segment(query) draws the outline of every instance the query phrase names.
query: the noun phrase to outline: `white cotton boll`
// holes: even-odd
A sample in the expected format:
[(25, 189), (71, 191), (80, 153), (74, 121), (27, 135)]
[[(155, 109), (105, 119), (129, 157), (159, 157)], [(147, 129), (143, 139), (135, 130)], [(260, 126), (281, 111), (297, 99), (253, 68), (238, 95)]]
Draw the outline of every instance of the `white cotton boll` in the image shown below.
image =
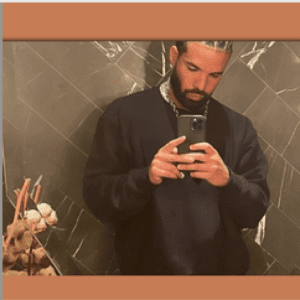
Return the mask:
[(36, 230), (41, 231), (45, 231), (47, 229), (47, 225), (45, 220), (43, 217), (36, 225)]
[(46, 218), (47, 223), (51, 226), (57, 223), (57, 216), (55, 211), (53, 209), (50, 216)]
[(46, 203), (40, 203), (42, 204), (37, 204), (37, 208), (42, 216), (45, 218), (49, 217), (51, 214), (52, 210), (50, 205)]
[(32, 210), (27, 211), (26, 210), (25, 215), (27, 219), (27, 222), (30, 224), (34, 224), (39, 222), (41, 219), (42, 218), (40, 214), (37, 210), (32, 209)]

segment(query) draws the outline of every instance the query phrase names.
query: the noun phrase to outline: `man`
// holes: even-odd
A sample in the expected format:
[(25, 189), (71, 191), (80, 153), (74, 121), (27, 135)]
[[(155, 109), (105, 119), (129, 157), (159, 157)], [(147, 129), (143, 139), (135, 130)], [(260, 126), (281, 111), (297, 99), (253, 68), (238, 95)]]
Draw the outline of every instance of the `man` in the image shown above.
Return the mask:
[[(267, 162), (258, 144), (256, 132), (247, 118), (235, 112), (216, 101), (211, 96), (218, 84), (231, 56), (232, 42), (214, 41), (178, 42), (170, 50), (170, 61), (174, 68), (170, 81), (154, 88), (119, 99), (113, 102), (100, 119), (97, 127), (90, 157), (85, 171), (83, 195), (87, 204), (94, 214), (103, 221), (115, 224), (115, 248), (121, 274), (168, 275), (204, 275), (245, 274), (249, 266), (248, 254), (241, 236), (242, 228), (254, 228), (265, 213), (268, 206), (269, 192), (266, 181), (267, 171)], [(177, 146), (184, 142), (185, 137), (176, 137), (177, 116), (183, 114), (203, 114), (206, 119), (206, 142), (190, 145), (191, 152), (187, 154), (178, 154)]]

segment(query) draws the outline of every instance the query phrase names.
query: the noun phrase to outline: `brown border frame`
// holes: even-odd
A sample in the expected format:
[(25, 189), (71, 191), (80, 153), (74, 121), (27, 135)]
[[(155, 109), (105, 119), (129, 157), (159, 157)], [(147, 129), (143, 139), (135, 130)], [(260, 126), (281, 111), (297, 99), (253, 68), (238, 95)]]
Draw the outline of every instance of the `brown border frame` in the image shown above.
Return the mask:
[[(91, 3), (87, 4), (75, 3), (3, 3), (3, 40), (148, 40), (197, 39), (201, 38), (214, 39), (251, 40), (300, 40), (299, 19), (300, 3), (191, 3), (187, 4), (177, 3)], [(243, 277), (231, 276), (226, 277), (184, 276), (162, 277), (158, 276), (148, 277), (139, 277), (75, 276), (71, 277), (3, 277), (3, 299), (299, 299), (300, 276), (247, 276)]]

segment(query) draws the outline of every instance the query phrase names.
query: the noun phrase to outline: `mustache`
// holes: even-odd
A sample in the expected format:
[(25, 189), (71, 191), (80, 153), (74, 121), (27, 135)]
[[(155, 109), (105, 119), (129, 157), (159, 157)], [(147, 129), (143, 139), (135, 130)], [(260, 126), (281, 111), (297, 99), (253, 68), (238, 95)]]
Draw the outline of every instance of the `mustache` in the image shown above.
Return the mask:
[(204, 96), (204, 97), (208, 97), (210, 95), (203, 91), (198, 90), (200, 89), (192, 89), (190, 90), (184, 90), (184, 92), (185, 94), (190, 93), (192, 93)]

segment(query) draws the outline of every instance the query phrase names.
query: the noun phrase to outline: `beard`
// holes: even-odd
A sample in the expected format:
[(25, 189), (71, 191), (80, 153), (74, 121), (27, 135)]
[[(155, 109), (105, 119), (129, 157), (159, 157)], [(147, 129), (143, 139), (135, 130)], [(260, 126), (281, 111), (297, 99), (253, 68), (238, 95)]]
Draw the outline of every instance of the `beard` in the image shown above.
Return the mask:
[[(200, 89), (194, 88), (195, 89), (187, 90), (187, 89), (182, 91), (181, 84), (177, 71), (176, 65), (175, 64), (170, 80), (171, 87), (175, 97), (180, 102), (182, 106), (191, 112), (196, 114), (201, 112), (205, 106), (207, 102), (211, 95), (199, 90)], [(196, 94), (202, 96), (202, 99), (197, 101), (190, 99), (186, 94), (191, 93)]]

